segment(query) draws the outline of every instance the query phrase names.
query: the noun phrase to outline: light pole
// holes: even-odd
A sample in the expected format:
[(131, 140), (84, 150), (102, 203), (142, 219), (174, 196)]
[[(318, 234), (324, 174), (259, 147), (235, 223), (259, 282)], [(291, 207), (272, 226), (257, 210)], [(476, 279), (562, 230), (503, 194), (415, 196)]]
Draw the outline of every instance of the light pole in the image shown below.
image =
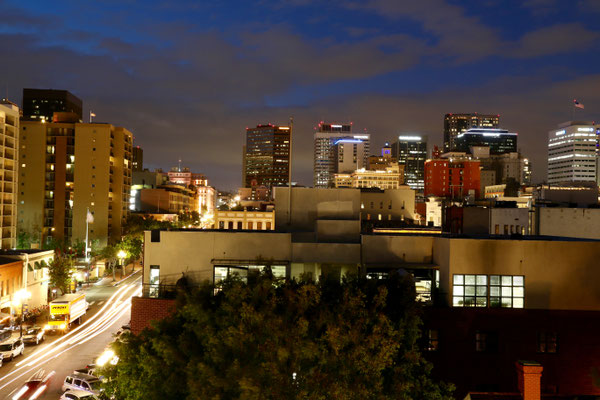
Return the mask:
[(127, 253), (123, 250), (119, 250), (119, 253), (118, 251), (117, 256), (120, 261), (122, 268), (122, 274), (121, 278), (123, 278), (124, 274), (124, 260), (127, 256)]
[(29, 292), (25, 289), (22, 289), (16, 292), (15, 293), (15, 299), (13, 302), (14, 305), (18, 305), (20, 303), (21, 308), (20, 325), (20, 336), (22, 339), (23, 333), (24, 310), (24, 305), (25, 301), (31, 297), (31, 293)]

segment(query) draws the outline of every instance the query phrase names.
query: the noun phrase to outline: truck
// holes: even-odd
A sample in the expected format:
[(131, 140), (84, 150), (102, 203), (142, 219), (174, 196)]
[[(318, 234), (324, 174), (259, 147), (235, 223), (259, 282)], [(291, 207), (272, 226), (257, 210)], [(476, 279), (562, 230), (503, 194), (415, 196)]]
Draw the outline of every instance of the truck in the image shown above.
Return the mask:
[(68, 331), (73, 323), (81, 320), (81, 317), (86, 313), (88, 306), (86, 299), (85, 293), (75, 293), (71, 294), (66, 294), (50, 302), (49, 317), (48, 325), (46, 326), (46, 330), (64, 332)]

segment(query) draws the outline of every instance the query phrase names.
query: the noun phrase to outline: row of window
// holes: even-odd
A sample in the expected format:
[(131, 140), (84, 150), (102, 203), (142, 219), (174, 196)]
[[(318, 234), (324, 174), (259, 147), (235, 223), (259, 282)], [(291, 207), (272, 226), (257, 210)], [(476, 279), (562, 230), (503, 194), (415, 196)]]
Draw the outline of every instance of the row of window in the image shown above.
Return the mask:
[(453, 277), (453, 307), (489, 307), (520, 308), (524, 308), (524, 276), (489, 275), (477, 275), (455, 274)]
[[(494, 353), (499, 351), (499, 337), (497, 332), (493, 331), (476, 331), (474, 339), (474, 349), (476, 352), (489, 353)], [(554, 354), (558, 352), (558, 347), (557, 332), (539, 331), (536, 335), (536, 352)], [(425, 350), (433, 352), (434, 351), (438, 351), (440, 347), (440, 338), (439, 331), (434, 329), (429, 329), (427, 332)]]

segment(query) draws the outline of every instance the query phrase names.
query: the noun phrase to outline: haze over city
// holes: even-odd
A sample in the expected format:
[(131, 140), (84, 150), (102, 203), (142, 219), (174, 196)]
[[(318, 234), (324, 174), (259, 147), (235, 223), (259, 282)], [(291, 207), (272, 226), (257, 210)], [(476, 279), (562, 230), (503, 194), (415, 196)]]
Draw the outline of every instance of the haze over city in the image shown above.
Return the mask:
[(135, 135), (135, 143), (144, 147), (146, 167), (168, 169), (182, 159), (182, 164), (207, 175), (222, 190), (240, 187), (241, 147), (245, 139), (245, 128), (261, 123), (287, 124), (289, 117), (294, 115), (294, 181), (311, 186), (313, 161), (312, 134), (318, 121), (353, 122), (356, 131), (369, 130), (374, 150), (400, 133), (428, 134), (430, 147), (442, 143), (443, 115), (450, 112), (473, 112), (501, 114), (500, 126), (519, 133), (519, 149), (533, 161), (533, 183), (546, 180), (547, 132), (571, 118), (573, 98), (586, 105), (575, 111), (575, 119), (595, 120), (600, 105), (598, 60), (600, 2), (593, 1), (530, 0), (507, 5), (502, 1), (442, 1), (401, 2), (384, 0), (359, 2), (345, 1), (318, 2), (309, 0), (245, 2), (155, 2), (113, 1), (91, 4), (73, 1), (23, 2), (4, 0), (0, 2), (4, 16), (0, 32), (7, 61), (0, 66), (2, 95), (20, 104), (22, 87), (67, 89), (84, 100), (84, 116), (92, 109), (97, 119), (126, 127)]

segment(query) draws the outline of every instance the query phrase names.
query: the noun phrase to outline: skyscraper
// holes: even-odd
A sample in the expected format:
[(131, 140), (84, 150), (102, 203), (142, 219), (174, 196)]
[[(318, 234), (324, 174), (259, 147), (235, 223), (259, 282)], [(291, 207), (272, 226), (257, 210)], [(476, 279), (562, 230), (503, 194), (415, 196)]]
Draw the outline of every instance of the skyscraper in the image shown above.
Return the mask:
[(517, 133), (512, 133), (505, 129), (489, 128), (471, 128), (455, 136), (454, 141), (455, 146), (453, 151), (463, 152), (471, 154), (471, 147), (476, 146), (485, 146), (489, 147), (489, 153), (493, 155), (503, 154), (517, 152)]
[(463, 132), (473, 128), (494, 128), (498, 126), (500, 116), (495, 114), (484, 114), (472, 113), (460, 114), (450, 113), (445, 115), (444, 120), (444, 152), (447, 152), (455, 150), (455, 137)]
[(246, 149), (244, 163), (245, 178), (243, 183), (247, 187), (264, 185), (270, 189), (274, 186), (283, 186), (287, 185), (289, 181), (290, 145), (290, 127), (286, 126), (278, 126), (270, 124), (266, 124), (246, 129)]
[(19, 188), (19, 229), (28, 232), (41, 232), (42, 242), (54, 239), (67, 241), (84, 240), (86, 236), (86, 222), (88, 208), (93, 220), (89, 225), (89, 237), (104, 246), (111, 239), (120, 239), (122, 223), (127, 216), (132, 172), (132, 134), (126, 129), (103, 123), (78, 123), (74, 114), (69, 114), (70, 118), (50, 123), (35, 121), (21, 121), (21, 151), (19, 157), (21, 169)]
[(71, 112), (76, 114), (80, 123), (82, 120), (82, 101), (71, 93), (65, 90), (39, 89), (29, 89), (27, 88), (23, 90), (23, 100), (22, 104), (23, 114), (23, 120), (39, 120), (52, 121), (54, 112)]
[(392, 156), (397, 158), (399, 164), (404, 166), (404, 183), (414, 190), (424, 190), (424, 167), (427, 156), (427, 136), (408, 134), (403, 134), (398, 136), (397, 142), (392, 143)]
[(340, 140), (355, 140), (363, 143), (359, 146), (353, 146), (353, 151), (357, 150), (356, 159), (362, 159), (362, 166), (366, 166), (368, 162), (368, 158), (370, 150), (370, 134), (352, 134), (352, 124), (326, 124), (321, 121), (314, 135), (314, 179), (313, 184), (315, 188), (326, 188), (334, 186), (334, 174), (342, 171), (338, 171), (339, 149), (336, 145)]
[(17, 190), (18, 192), (17, 180), (19, 140), (19, 108), (13, 103), (3, 99), (0, 103), (0, 139), (2, 140), (3, 150), (0, 156), (0, 172), (3, 178), (3, 185), (0, 186), (0, 210), (1, 214), (0, 223), (0, 244), (2, 249), (16, 248), (17, 203)]
[(139, 146), (134, 146), (132, 150), (133, 161), (132, 164), (132, 171), (136, 172), (140, 172), (143, 171), (143, 149)]
[(577, 121), (569, 121), (558, 126), (558, 129), (549, 132), (548, 150), (548, 183), (552, 185), (564, 182), (575, 182), (590, 181), (595, 182), (597, 178), (597, 138), (596, 129), (593, 122)]

